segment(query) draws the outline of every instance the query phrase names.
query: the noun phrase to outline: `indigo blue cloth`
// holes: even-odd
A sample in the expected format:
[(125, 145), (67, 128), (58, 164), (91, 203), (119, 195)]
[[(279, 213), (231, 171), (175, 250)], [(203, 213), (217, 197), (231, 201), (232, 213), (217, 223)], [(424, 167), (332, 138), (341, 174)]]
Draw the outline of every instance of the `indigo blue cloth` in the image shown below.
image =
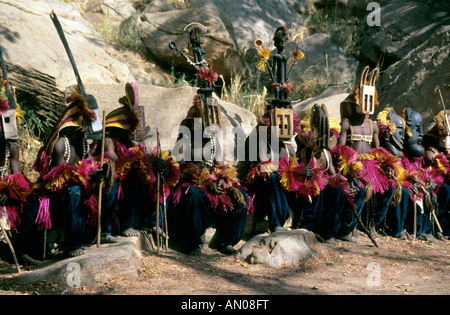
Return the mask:
[[(358, 221), (353, 213), (352, 206), (348, 200), (344, 192), (340, 187), (328, 186), (316, 197), (312, 198), (312, 203), (304, 199), (306, 198), (300, 198), (295, 204), (294, 213), (300, 213), (301, 217), (301, 221), (298, 227), (305, 228), (319, 234), (323, 238), (327, 240), (333, 237), (338, 238), (349, 235), (356, 226)], [(355, 210), (360, 215), (364, 204), (365, 190), (355, 182), (357, 192), (354, 198)]]
[(401, 232), (405, 229), (405, 223), (407, 215), (409, 202), (410, 202), (410, 193), (407, 188), (402, 186), (402, 196), (400, 202), (395, 206), (391, 206), (391, 207), (387, 214), (386, 221), (389, 233), (395, 237), (399, 237)]
[[(120, 230), (123, 231), (129, 228), (142, 227), (151, 228), (156, 226), (157, 216), (156, 207), (156, 201), (154, 201), (150, 195), (147, 185), (143, 185), (136, 172), (132, 171), (127, 176), (122, 183), (121, 187), (122, 191), (122, 195), (118, 202), (118, 206), (117, 215), (119, 220)], [(164, 204), (160, 202), (159, 225), (161, 227), (164, 217)]]
[(325, 240), (329, 239), (333, 237), (340, 237), (339, 233), (341, 229), (342, 223), (342, 219), (349, 216), (344, 212), (352, 210), (349, 208), (345, 208), (346, 203), (346, 199), (345, 192), (339, 187), (328, 186), (321, 192), (323, 200), (323, 206), (319, 218), (319, 227), (318, 232)]
[(86, 226), (87, 209), (84, 205), (84, 201), (86, 198), (84, 190), (80, 185), (75, 184), (71, 184), (61, 190), (56, 192), (51, 198), (50, 205), (50, 210), (52, 222), (52, 229), (58, 228), (64, 230), (64, 241), (62, 249), (65, 251), (75, 250), (82, 247), (82, 234)]
[(450, 235), (450, 185), (444, 184), (439, 187), (437, 194), (438, 210), (437, 216), (444, 235)]
[[(358, 224), (358, 218), (354, 214), (353, 207), (351, 203), (346, 199), (344, 205), (343, 211), (339, 217), (339, 223), (335, 237), (342, 237), (347, 236), (355, 229)], [(364, 200), (366, 196), (366, 192), (364, 188), (358, 184), (358, 180), (354, 179), (352, 182), (357, 191), (354, 197), (353, 201), (356, 214), (361, 217), (364, 207)]]
[(261, 219), (268, 215), (269, 228), (272, 232), (278, 227), (282, 227), (290, 217), (290, 212), (289, 197), (282, 188), (280, 182), (278, 174), (271, 174), (266, 181), (260, 180), (257, 186), (257, 191), (254, 198), (254, 206), (255, 218)]
[[(197, 186), (191, 186), (187, 191), (183, 193), (176, 207), (171, 200), (169, 200), (168, 215), (169, 235), (171, 240), (175, 241), (181, 248), (181, 252), (188, 253), (203, 244), (202, 237), (208, 227), (214, 226), (216, 230), (214, 237), (214, 246), (209, 246), (219, 249), (229, 245), (234, 246), (241, 240), (245, 233), (247, 220), (247, 207), (240, 205), (234, 204), (234, 209), (226, 213), (217, 213), (211, 206), (208, 197)], [(247, 203), (246, 194), (242, 192)]]
[(391, 188), (382, 193), (378, 193), (373, 196), (377, 199), (377, 201), (374, 216), (374, 221), (375, 227), (380, 227), (382, 223), (386, 217), (392, 201), (395, 192), (394, 188)]
[(101, 224), (101, 235), (104, 236), (112, 234), (112, 223), (114, 218), (116, 214), (118, 202), (118, 185), (115, 179), (111, 187), (102, 189), (102, 201)]

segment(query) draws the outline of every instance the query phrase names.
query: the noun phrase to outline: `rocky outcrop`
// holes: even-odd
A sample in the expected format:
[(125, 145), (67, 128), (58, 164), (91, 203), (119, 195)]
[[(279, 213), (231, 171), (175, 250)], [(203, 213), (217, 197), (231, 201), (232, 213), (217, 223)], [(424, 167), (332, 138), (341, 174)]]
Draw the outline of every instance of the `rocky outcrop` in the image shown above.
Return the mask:
[(371, 61), (375, 63), (381, 63), (385, 69), (392, 64), (404, 58), (413, 50), (425, 41), (442, 26), (450, 24), (450, 3), (447, 1), (434, 1), (428, 0), (418, 1), (400, 0), (381, 6), (380, 13), (380, 26), (370, 26), (364, 23), (362, 33), (364, 34), (362, 42), (362, 54)]
[(64, 258), (56, 256), (51, 259), (33, 267), (30, 271), (26, 271), (16, 275), (6, 281), (22, 284), (33, 283), (43, 281), (70, 287), (74, 286), (78, 287), (104, 283), (112, 279), (120, 277), (133, 280), (137, 278), (139, 269), (141, 265), (140, 260), (143, 252), (147, 252), (153, 250), (152, 245), (142, 233), (139, 237), (131, 237), (127, 238), (121, 237), (119, 243), (109, 244), (101, 244), (99, 248), (96, 245), (86, 246), (85, 254), (80, 256), (69, 258)]
[(57, 108), (61, 109), (63, 103), (62, 92), (67, 86), (76, 83), (74, 72), (60, 39), (49, 15), (53, 8), (61, 24), (75, 60), (82, 80), (85, 84), (94, 83), (100, 83), (109, 84), (129, 81), (135, 79), (129, 67), (124, 63), (118, 60), (119, 51), (113, 47), (95, 38), (93, 25), (86, 21), (81, 15), (77, 7), (54, 0), (21, 1), (3, 0), (0, 3), (0, 32), (2, 36), (1, 46), (7, 66), (10, 81), (17, 91), (19, 101), (26, 100), (27, 105), (43, 116), (50, 118), (49, 112), (55, 112)]
[[(331, 41), (330, 37), (326, 34), (319, 33), (307, 37), (298, 43), (298, 47), (304, 52), (305, 56), (294, 68), (291, 75), (290, 80), (294, 85), (301, 85), (306, 83), (310, 84), (312, 83), (320, 86), (324, 86), (350, 84), (355, 80), (359, 66), (359, 62), (356, 58), (349, 54), (344, 52), (340, 47)], [(293, 42), (289, 42), (286, 46), (285, 53), (288, 54), (296, 48), (297, 43)]]
[(406, 57), (389, 67), (381, 76), (379, 80), (379, 99), (380, 105), (376, 112), (382, 111), (387, 105), (393, 107), (399, 114), (403, 108), (410, 107), (422, 114), (425, 132), (431, 127), (432, 121), (434, 116), (443, 109), (438, 90), (440, 88), (447, 110), (450, 105), (450, 85), (449, 81), (450, 65), (450, 25), (440, 27), (430, 38), (409, 53)]

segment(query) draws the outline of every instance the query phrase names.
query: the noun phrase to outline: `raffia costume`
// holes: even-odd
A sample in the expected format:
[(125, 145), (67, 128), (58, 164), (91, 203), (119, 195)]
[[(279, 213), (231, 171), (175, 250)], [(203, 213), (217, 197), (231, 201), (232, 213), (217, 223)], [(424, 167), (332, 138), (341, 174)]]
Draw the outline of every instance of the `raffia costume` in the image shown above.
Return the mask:
[[(4, 196), (0, 208), (0, 219), (4, 221), (3, 226), (9, 230), (16, 231), (21, 221), (20, 217), (24, 206), (31, 191), (31, 183), (20, 170), (12, 170), (10, 158), (11, 157), (10, 148), (12, 144), (17, 147), (15, 143), (18, 139), (16, 123), (16, 119), (20, 121), (24, 117), (18, 105), (14, 95), (9, 86), (9, 82), (5, 80), (0, 80), (0, 110), (2, 121), (1, 120), (0, 130), (3, 146), (0, 150), (5, 155), (0, 160), (4, 161), (0, 168), (0, 196)], [(12, 126), (8, 126), (6, 121), (10, 121)]]
[[(119, 223), (121, 231), (135, 227), (142, 227), (149, 228), (157, 226), (156, 219), (157, 181), (158, 172), (152, 161), (157, 155), (157, 147), (152, 152), (148, 152), (143, 144), (137, 144), (132, 141), (133, 134), (138, 128), (140, 123), (139, 118), (133, 107), (132, 100), (138, 103), (138, 91), (136, 82), (127, 83), (127, 88), (131, 88), (134, 94), (134, 97), (125, 96), (119, 99), (119, 102), (122, 106), (109, 113), (106, 118), (105, 128), (108, 135), (113, 141), (118, 158), (115, 162), (115, 168), (118, 185), (118, 196), (119, 200), (118, 207), (118, 213)], [(161, 190), (160, 201), (161, 208), (170, 193), (170, 189), (175, 186), (179, 179), (180, 174), (179, 165), (174, 158), (169, 152), (162, 150), (160, 158), (164, 161), (169, 171), (168, 176), (164, 177), (164, 194)], [(161, 220), (164, 218), (161, 214)]]
[(405, 222), (408, 210), (409, 202), (410, 198), (409, 183), (406, 179), (408, 177), (405, 169), (403, 163), (398, 163), (398, 158), (403, 157), (403, 149), (404, 135), (406, 126), (405, 122), (401, 116), (396, 114), (393, 108), (388, 107), (377, 115), (377, 122), (380, 132), (380, 145), (394, 155), (392, 156), (387, 156), (390, 160), (390, 166), (394, 171), (394, 178), (396, 181), (396, 186), (393, 199), (390, 206), (390, 210), (387, 212), (386, 221), (387, 228), (385, 232), (395, 237), (404, 238), (408, 237), (404, 234), (405, 228)]
[[(413, 111), (411, 108), (407, 107), (402, 110), (401, 115), (406, 124), (405, 148), (402, 160), (402, 164), (405, 171), (398, 179), (410, 192), (410, 203), (405, 225), (411, 233), (414, 231), (414, 208), (416, 208), (417, 235), (419, 238), (422, 234), (425, 238), (432, 233), (432, 222), (430, 210), (433, 208), (432, 202), (434, 193), (430, 187), (428, 179), (431, 179), (437, 184), (437, 190), (443, 181), (442, 171), (439, 167), (427, 166), (424, 156), (425, 149), (422, 145), (422, 118), (420, 113)], [(412, 190), (414, 185), (416, 189)]]
[[(70, 150), (69, 136), (64, 134), (66, 128), (71, 127), (80, 128), (88, 121), (93, 122), (97, 119), (95, 112), (89, 109), (77, 86), (73, 84), (66, 92), (66, 107), (39, 152), (33, 167), (41, 175), (33, 187), (34, 202), (31, 211), (38, 229), (45, 230), (61, 229), (64, 233), (63, 250), (68, 252), (81, 248), (82, 243), (89, 240), (82, 238), (87, 226), (94, 229), (97, 223), (98, 199), (98, 183), (90, 179), (90, 173), (99, 169), (99, 158), (93, 159), (86, 139), (82, 140), (83, 146), (81, 160), (74, 164), (69, 164)], [(111, 222), (117, 206), (117, 184), (113, 177), (111, 185), (108, 189), (103, 189), (102, 220), (102, 235), (111, 235)], [(64, 163), (56, 165), (54, 151), (56, 143), (61, 137), (65, 142)], [(104, 161), (109, 161), (106, 155)]]
[[(385, 218), (395, 192), (396, 182), (392, 177), (388, 176), (387, 171), (390, 168), (396, 171), (400, 164), (400, 159), (394, 156), (384, 148), (374, 147), (374, 129), (377, 128), (376, 123), (369, 119), (370, 127), (370, 134), (356, 134), (351, 123), (350, 118), (355, 115), (363, 115), (367, 118), (374, 113), (375, 107), (378, 107), (377, 93), (375, 87), (375, 80), (379, 69), (374, 69), (369, 79), (367, 79), (369, 72), (369, 66), (363, 70), (360, 83), (356, 86), (354, 90), (340, 105), (341, 116), (342, 120), (347, 120), (350, 126), (349, 134), (346, 134), (346, 145), (336, 145), (332, 150), (338, 164), (338, 168), (344, 176), (348, 176), (358, 179), (360, 185), (366, 189), (366, 207), (362, 214), (370, 224), (377, 228), (380, 228)], [(367, 143), (371, 148), (368, 153), (359, 153), (350, 146), (353, 144), (361, 141)], [(376, 207), (368, 207), (374, 203), (376, 203)]]
[(432, 151), (432, 161), (427, 161), (428, 169), (433, 176), (432, 178), (436, 185), (433, 191), (436, 195), (437, 201), (437, 218), (442, 229), (442, 235), (450, 235), (450, 156), (448, 148), (448, 143), (442, 140), (448, 139), (449, 134), (448, 117), (450, 114), (450, 110), (447, 110), (447, 120), (444, 112), (442, 109), (434, 118), (435, 125), (425, 134), (422, 142), (426, 151)]
[[(196, 160), (195, 156), (191, 156), (186, 152), (185, 158), (180, 163), (181, 178), (172, 191), (168, 212), (170, 238), (180, 246), (182, 252), (189, 253), (198, 249), (203, 242), (201, 238), (207, 228), (214, 224), (216, 232), (213, 240), (209, 246), (220, 250), (228, 246), (234, 246), (241, 240), (245, 232), (248, 207), (248, 198), (238, 179), (236, 168), (230, 164), (216, 164), (214, 159), (206, 159), (202, 156), (202, 160)], [(194, 132), (201, 132), (203, 136), (204, 129), (202, 124), (195, 126), (196, 119), (203, 118), (204, 106), (198, 93), (194, 98), (193, 105), (189, 110), (185, 119), (181, 122), (181, 126), (187, 127), (191, 136), (190, 140), (185, 138), (186, 134), (181, 135), (177, 142), (184, 141), (195, 150)], [(210, 188), (221, 181), (225, 183), (226, 189), (215, 192)], [(205, 146), (208, 141), (203, 137), (201, 148)]]

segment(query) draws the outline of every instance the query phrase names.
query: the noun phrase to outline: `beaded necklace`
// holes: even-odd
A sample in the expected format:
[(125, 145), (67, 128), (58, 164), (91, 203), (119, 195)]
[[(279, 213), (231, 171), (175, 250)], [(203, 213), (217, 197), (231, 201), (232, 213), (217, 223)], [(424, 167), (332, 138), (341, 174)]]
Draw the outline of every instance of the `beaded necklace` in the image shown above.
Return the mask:
[[(64, 160), (66, 164), (69, 164), (71, 153), (70, 144), (68, 138), (65, 136), (63, 136), (65, 148), (64, 153)], [(83, 152), (82, 159), (86, 157), (88, 153), (88, 146), (87, 139), (85, 138), (83, 138)]]
[(3, 166), (0, 167), (0, 178), (5, 178), (8, 170), (9, 165), (10, 151), (10, 146), (9, 142), (6, 142), (5, 145), (5, 153), (4, 162)]

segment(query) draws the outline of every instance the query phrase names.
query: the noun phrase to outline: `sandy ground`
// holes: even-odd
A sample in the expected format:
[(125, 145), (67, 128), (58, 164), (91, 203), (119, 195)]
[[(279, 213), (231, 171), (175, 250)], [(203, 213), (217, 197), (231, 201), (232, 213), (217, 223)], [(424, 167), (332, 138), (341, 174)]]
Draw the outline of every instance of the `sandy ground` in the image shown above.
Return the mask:
[[(357, 237), (358, 244), (342, 242), (337, 246), (319, 244), (314, 249), (316, 254), (312, 258), (305, 260), (300, 267), (285, 266), (281, 268), (270, 268), (260, 265), (251, 265), (232, 256), (226, 256), (207, 248), (200, 257), (187, 256), (172, 250), (150, 253), (143, 257), (138, 279), (131, 280), (119, 278), (113, 279), (105, 283), (87, 287), (66, 287), (49, 283), (44, 281), (27, 285), (13, 285), (0, 282), (0, 294), (17, 295), (25, 294), (54, 295), (68, 294), (81, 295), (225, 295), (296, 295), (300, 294), (321, 295), (450, 295), (450, 241), (431, 243), (416, 240), (410, 241), (403, 241), (384, 236), (377, 238), (378, 248), (373, 245), (366, 236)], [(7, 277), (14, 272), (11, 266), (3, 261), (0, 265), (0, 273), (2, 277)]]

